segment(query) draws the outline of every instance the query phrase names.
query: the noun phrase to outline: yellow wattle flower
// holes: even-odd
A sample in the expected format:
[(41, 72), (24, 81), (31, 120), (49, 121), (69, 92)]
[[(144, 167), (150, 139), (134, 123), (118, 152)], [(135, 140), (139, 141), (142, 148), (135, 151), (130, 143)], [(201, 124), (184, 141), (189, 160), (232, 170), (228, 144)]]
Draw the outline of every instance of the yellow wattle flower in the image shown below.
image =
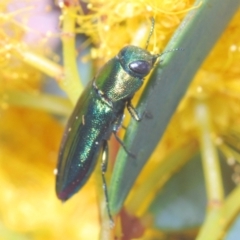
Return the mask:
[[(64, 80), (76, 77), (73, 54), (77, 54), (74, 43), (75, 33), (84, 33), (92, 39), (85, 44), (93, 43), (89, 56), (85, 56), (85, 60), (96, 59), (94, 73), (109, 59), (113, 56), (126, 44), (133, 43), (139, 46), (145, 45), (150, 23), (146, 23), (148, 18), (154, 15), (156, 24), (149, 48), (156, 53), (162, 50), (187, 12), (191, 10), (192, 2), (184, 1), (114, 1), (107, 2), (103, 1), (97, 1), (81, 2), (81, 8), (78, 4), (71, 9), (62, 4), (63, 13), (63, 32), (62, 37), (65, 49), (64, 54), (65, 64), (64, 69), (57, 63), (48, 59), (49, 49), (43, 55), (37, 46), (27, 46), (22, 39), (28, 30), (23, 28), (24, 24), (19, 24), (15, 19), (15, 14), (8, 11), (8, 6), (11, 2), (0, 3), (1, 14), (0, 19), (0, 60), (1, 72), (0, 91), (1, 95), (0, 130), (0, 183), (1, 187), (0, 208), (1, 231), (0, 237), (13, 237), (17, 240), (21, 236), (29, 236), (33, 239), (97, 239), (100, 229), (98, 210), (98, 198), (95, 191), (95, 184), (92, 178), (74, 198), (65, 204), (61, 204), (56, 198), (54, 190), (54, 170), (63, 129), (58, 120), (48, 113), (33, 109), (42, 106), (38, 96), (41, 95), (42, 71), (48, 75), (54, 77), (61, 86), (67, 93), (72, 102), (76, 101), (80, 91), (79, 82), (71, 84), (65, 84)], [(129, 226), (138, 226), (139, 231), (143, 234), (142, 227), (147, 229), (144, 234), (150, 239), (164, 237), (164, 233), (151, 229), (151, 219), (146, 211), (149, 204), (154, 198), (154, 191), (159, 190), (172, 175), (165, 176), (156, 186), (152, 185), (152, 192), (145, 188), (142, 192), (137, 188), (151, 183), (149, 176), (165, 159), (179, 149), (184, 149), (190, 141), (189, 158), (201, 142), (201, 135), (208, 128), (210, 136), (214, 132), (213, 143), (222, 151), (229, 161), (233, 159), (239, 160), (239, 154), (229, 147), (227, 136), (229, 132), (238, 133), (239, 100), (239, 30), (239, 11), (199, 71), (169, 125), (163, 139), (154, 153), (146, 167), (139, 177), (126, 204), (126, 209), (131, 213), (136, 215), (140, 220)], [(27, 95), (15, 100), (11, 96), (20, 91), (31, 92), (33, 100), (26, 103)], [(201, 106), (206, 113), (202, 115), (206, 117), (206, 125), (199, 125), (197, 112)], [(117, 220), (115, 235), (121, 236), (124, 226)], [(146, 199), (137, 203), (130, 198), (139, 192), (140, 199)], [(10, 104), (26, 106), (31, 108), (15, 107)], [(34, 1), (28, 1), (30, 8), (34, 6)], [(235, 176), (234, 180), (239, 184), (239, 177)], [(128, 220), (122, 212), (123, 219)], [(50, 97), (49, 104), (44, 105), (52, 105)], [(203, 145), (202, 152), (206, 150)]]

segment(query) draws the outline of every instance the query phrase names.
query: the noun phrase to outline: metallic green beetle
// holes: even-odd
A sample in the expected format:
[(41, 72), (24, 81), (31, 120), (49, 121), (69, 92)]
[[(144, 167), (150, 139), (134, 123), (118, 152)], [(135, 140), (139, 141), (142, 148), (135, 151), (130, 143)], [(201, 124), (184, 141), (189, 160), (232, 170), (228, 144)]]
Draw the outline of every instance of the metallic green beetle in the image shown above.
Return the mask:
[[(80, 97), (72, 114), (68, 122), (62, 141), (59, 154), (57, 169), (56, 186), (57, 197), (62, 200), (66, 200), (78, 191), (83, 186), (90, 176), (96, 164), (98, 158), (101, 151), (107, 153), (107, 141), (113, 132), (117, 139), (121, 143), (127, 153), (130, 154), (122, 142), (117, 136), (116, 133), (122, 122), (125, 106), (132, 116), (138, 121), (140, 120), (139, 116), (131, 104), (131, 100), (137, 90), (142, 86), (144, 77), (148, 75), (153, 68), (156, 61), (160, 55), (153, 55), (146, 50), (135, 46), (126, 46), (113, 58), (104, 65), (92, 81), (88, 85)], [(102, 161), (102, 175), (108, 212), (110, 219), (112, 219), (108, 205), (108, 198), (105, 179), (104, 175), (107, 167), (107, 159), (106, 154), (103, 154)], [(148, 44), (154, 25), (153, 20), (152, 28), (147, 43)]]

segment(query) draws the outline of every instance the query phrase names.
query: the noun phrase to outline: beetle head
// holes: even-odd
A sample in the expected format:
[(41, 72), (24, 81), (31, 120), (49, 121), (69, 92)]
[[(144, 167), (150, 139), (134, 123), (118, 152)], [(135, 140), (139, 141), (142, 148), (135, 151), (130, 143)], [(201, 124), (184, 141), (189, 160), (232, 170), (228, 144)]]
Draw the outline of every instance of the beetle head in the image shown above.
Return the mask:
[(133, 46), (130, 45), (125, 47), (119, 52), (118, 56), (117, 56), (123, 69), (131, 76), (134, 77), (141, 78), (141, 79), (148, 75), (149, 73), (153, 67), (159, 55), (153, 55), (149, 52), (146, 50), (139, 47)]

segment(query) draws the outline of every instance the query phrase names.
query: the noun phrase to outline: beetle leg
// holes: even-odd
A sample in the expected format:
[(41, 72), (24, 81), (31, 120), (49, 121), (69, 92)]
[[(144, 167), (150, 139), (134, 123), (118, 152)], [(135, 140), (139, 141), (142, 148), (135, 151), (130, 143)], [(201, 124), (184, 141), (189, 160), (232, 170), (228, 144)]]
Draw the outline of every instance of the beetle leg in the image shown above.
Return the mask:
[(127, 104), (127, 108), (130, 114), (135, 120), (139, 122), (140, 120), (141, 122), (141, 118), (134, 107), (132, 106), (131, 101), (128, 101)]
[(110, 220), (110, 226), (112, 227), (114, 226), (114, 222), (110, 211), (109, 202), (109, 198), (108, 194), (107, 185), (106, 181), (105, 174), (107, 170), (108, 162), (108, 145), (106, 140), (104, 140), (103, 143), (102, 156), (101, 167), (103, 186), (104, 194), (106, 201), (107, 212)]
[(132, 153), (129, 151), (128, 150), (121, 139), (118, 137), (116, 132), (114, 130), (113, 133), (116, 139), (120, 144), (123, 148), (124, 150), (130, 157), (135, 158), (137, 157)]
[(115, 122), (113, 126), (113, 131), (117, 131), (116, 132), (120, 129), (120, 127), (124, 129), (125, 131), (127, 128), (127, 127), (123, 125), (122, 124), (125, 117), (125, 116), (123, 113), (121, 117), (118, 117), (118, 118)]
[(114, 123), (113, 126), (112, 130), (115, 132), (117, 132), (120, 128), (121, 126), (122, 128), (122, 123), (125, 117), (125, 116), (123, 113), (121, 116), (121, 113), (118, 117), (117, 115), (117, 118)]
[(105, 95), (105, 93), (98, 88), (95, 81), (93, 81), (93, 85), (92, 85), (94, 89), (102, 101), (106, 104), (111, 108), (113, 108), (113, 104), (110, 99), (108, 99)]
[(125, 116), (123, 115), (119, 115), (116, 121), (114, 122), (112, 130), (114, 135), (116, 139), (120, 144), (128, 155), (129, 155), (133, 158), (136, 158), (135, 155), (128, 151), (126, 147), (122, 141), (117, 135), (117, 132), (122, 125), (123, 120)]

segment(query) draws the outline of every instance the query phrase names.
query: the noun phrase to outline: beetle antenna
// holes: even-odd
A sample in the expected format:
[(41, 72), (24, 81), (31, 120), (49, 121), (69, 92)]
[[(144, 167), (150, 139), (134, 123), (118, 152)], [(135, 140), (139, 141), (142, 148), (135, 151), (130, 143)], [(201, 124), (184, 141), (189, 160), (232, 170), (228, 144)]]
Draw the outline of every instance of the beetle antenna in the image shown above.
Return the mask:
[(177, 51), (184, 51), (184, 49), (180, 48), (174, 48), (176, 49), (171, 49), (166, 51), (159, 54), (154, 55), (157, 57), (159, 57), (167, 53)]
[(147, 49), (149, 44), (150, 39), (153, 33), (155, 24), (155, 21), (153, 17), (151, 17), (151, 22), (152, 22), (150, 31), (146, 44), (145, 49)]

